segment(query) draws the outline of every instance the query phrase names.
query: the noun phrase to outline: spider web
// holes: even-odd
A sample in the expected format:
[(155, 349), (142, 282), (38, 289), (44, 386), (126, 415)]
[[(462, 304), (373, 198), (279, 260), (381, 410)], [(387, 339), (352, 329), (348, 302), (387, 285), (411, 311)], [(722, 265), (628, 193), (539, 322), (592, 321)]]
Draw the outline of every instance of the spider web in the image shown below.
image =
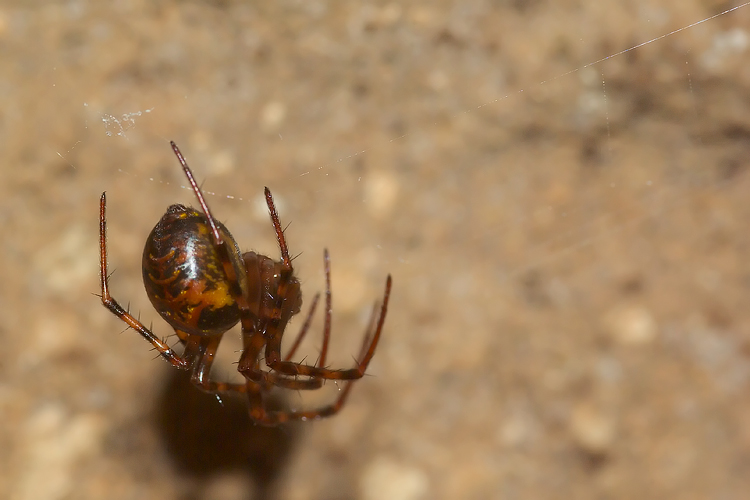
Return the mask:
[[(580, 112), (600, 121), (600, 125), (607, 128), (607, 138), (611, 139), (609, 114), (611, 106), (617, 106), (617, 102), (609, 102), (613, 95), (607, 93), (607, 62), (626, 59), (630, 54), (674, 41), (679, 36), (712, 24), (717, 25), (724, 18), (730, 20), (734, 13), (747, 7), (748, 3), (743, 3), (672, 29), (667, 22), (658, 18), (670, 15), (654, 7), (650, 12), (645, 6), (638, 16), (648, 24), (652, 23), (651, 13), (658, 28), (649, 32), (659, 34), (632, 44), (559, 73), (549, 70), (550, 75), (533, 83), (509, 86), (509, 91), (484, 100), (480, 97), (480, 104), (465, 108), (448, 116), (449, 120), (460, 121), (462, 116), (482, 115), (485, 111), (498, 117), (497, 110), (513, 101), (523, 100), (524, 93), (538, 94), (562, 81), (580, 80), (588, 89), (578, 96)], [(697, 57), (686, 48), (684, 68), (669, 68), (681, 72), (681, 78), (674, 84), (688, 88), (691, 96), (697, 102), (703, 89), (695, 89), (691, 71), (723, 70), (725, 65), (746, 53), (749, 41), (747, 33), (739, 27), (718, 32), (701, 47), (702, 53)], [(642, 219), (634, 220), (610, 215), (610, 224), (601, 224), (601, 232), (585, 237), (576, 236), (576, 229), (555, 234), (541, 246), (542, 256), (529, 258), (526, 264), (512, 272), (519, 273), (538, 266), (546, 261), (576, 250)], [(378, 148), (386, 149), (379, 138), (374, 138), (376, 145), (356, 150), (310, 168), (309, 164), (299, 165), (291, 175), (308, 176), (317, 174), (325, 177), (336, 171), (350, 169), (362, 157), (377, 156)], [(122, 112), (118, 115), (106, 113), (100, 114), (106, 136), (128, 140), (127, 132), (136, 126), (136, 121), (155, 111), (153, 107), (139, 111)], [(260, 111), (261, 127), (276, 131), (288, 113), (287, 104), (274, 100), (267, 103)], [(374, 180), (365, 186), (365, 191), (371, 198), (363, 201), (377, 206), (379, 197), (393, 200), (395, 187), (392, 179), (374, 176)], [(258, 221), (265, 217), (265, 206), (261, 197), (256, 195), (205, 189), (207, 195), (254, 204), (254, 213)], [(137, 184), (145, 180), (166, 185), (176, 184), (182, 189), (189, 189), (179, 179), (168, 181), (142, 175), (126, 167), (117, 169), (121, 175), (137, 179)], [(404, 133), (388, 139), (388, 143), (406, 143), (424, 131)], [(369, 17), (387, 17), (400, 15), (400, 10), (392, 5), (373, 13)], [(659, 195), (673, 191), (675, 186), (663, 184), (652, 190), (654, 199), (660, 199)], [(437, 88), (444, 86), (445, 75), (438, 72), (430, 77), (432, 85)], [(278, 131), (278, 142), (292, 142), (296, 137), (285, 139), (286, 132)], [(574, 207), (558, 214), (568, 218), (582, 207)], [(223, 167), (207, 165), (210, 171), (221, 171)], [(397, 258), (402, 262), (408, 262), (410, 257), (402, 254)], [(699, 144), (702, 138), (698, 135), (690, 139)], [(669, 210), (669, 203), (656, 210)], [(65, 153), (57, 151), (58, 155), (67, 161)], [(653, 187), (653, 181), (648, 180), (645, 185)], [(426, 128), (437, 124), (428, 122)], [(612, 146), (608, 145), (609, 151), (612, 155)], [(656, 216), (653, 212), (645, 218)], [(578, 232), (588, 230), (578, 227)], [(569, 241), (560, 245), (559, 240)], [(693, 104), (698, 115), (697, 104)], [(380, 22), (371, 20), (362, 22)], [(218, 155), (221, 164), (223, 158)], [(685, 131), (690, 134), (696, 131)]]

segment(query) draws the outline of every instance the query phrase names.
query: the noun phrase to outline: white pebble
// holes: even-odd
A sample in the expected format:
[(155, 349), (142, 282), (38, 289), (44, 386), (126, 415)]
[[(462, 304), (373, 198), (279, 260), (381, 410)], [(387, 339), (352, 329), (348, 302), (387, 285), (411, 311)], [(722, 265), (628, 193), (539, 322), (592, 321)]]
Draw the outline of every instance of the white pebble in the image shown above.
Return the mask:
[(615, 434), (615, 425), (613, 419), (604, 414), (602, 411), (589, 404), (582, 404), (575, 409), (572, 415), (570, 423), (570, 429), (577, 444), (586, 451), (593, 454), (604, 454), (613, 442)]
[(402, 463), (398, 463), (390, 458), (383, 456), (375, 458), (366, 468), (361, 479), (361, 487), (365, 500), (380, 500), (384, 499), (395, 500), (414, 500), (426, 497), (429, 484), (427, 476), (423, 471), (414, 467), (410, 467)]
[(616, 340), (627, 345), (642, 345), (650, 343), (655, 339), (657, 331), (657, 325), (655, 320), (648, 309), (642, 306), (622, 306), (614, 309), (607, 313), (604, 319), (605, 327), (610, 335)]

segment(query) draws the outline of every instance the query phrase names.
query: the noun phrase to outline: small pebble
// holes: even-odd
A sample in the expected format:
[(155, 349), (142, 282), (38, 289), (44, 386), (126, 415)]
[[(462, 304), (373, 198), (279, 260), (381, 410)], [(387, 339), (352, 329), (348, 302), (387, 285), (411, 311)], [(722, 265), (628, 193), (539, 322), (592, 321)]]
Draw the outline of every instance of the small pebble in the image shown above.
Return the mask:
[(657, 326), (656, 322), (648, 309), (642, 306), (636, 306), (632, 305), (618, 307), (612, 310), (605, 315), (604, 320), (605, 327), (610, 336), (621, 343), (627, 345), (643, 345), (651, 343), (655, 339), (657, 332)]
[(528, 442), (531, 432), (531, 423), (522, 415), (511, 415), (501, 426), (497, 434), (497, 440), (503, 445), (509, 447), (518, 447)]
[(287, 113), (286, 106), (284, 103), (277, 101), (271, 101), (264, 106), (261, 111), (261, 126), (265, 131), (270, 132), (277, 130), (284, 121)]
[(615, 436), (615, 425), (613, 419), (604, 414), (602, 411), (589, 404), (580, 404), (573, 412), (570, 423), (570, 429), (576, 442), (582, 449), (591, 454), (600, 455), (605, 453), (611, 446)]
[(410, 467), (383, 456), (375, 458), (366, 468), (361, 479), (361, 486), (364, 500), (413, 500), (425, 498), (429, 487), (427, 475), (422, 471), (414, 467)]
[(399, 191), (399, 185), (395, 176), (389, 172), (381, 171), (373, 171), (367, 178), (365, 184), (365, 197), (369, 214), (376, 218), (383, 219), (392, 213)]

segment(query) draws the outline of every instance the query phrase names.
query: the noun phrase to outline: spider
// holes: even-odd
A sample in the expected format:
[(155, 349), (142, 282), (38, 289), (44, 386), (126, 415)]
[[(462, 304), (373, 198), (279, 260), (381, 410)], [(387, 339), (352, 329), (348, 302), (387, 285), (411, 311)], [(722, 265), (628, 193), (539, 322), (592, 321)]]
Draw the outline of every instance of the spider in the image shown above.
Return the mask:
[[(309, 311), (289, 351), (282, 358), (281, 343), (287, 324), (301, 309), (302, 300), (299, 281), (295, 276), (285, 237), (270, 190), (265, 187), (265, 198), (281, 254), (281, 261), (253, 252), (240, 253), (237, 243), (223, 224), (215, 220), (191, 171), (176, 144), (170, 142), (200, 206), (201, 211), (179, 204), (171, 205), (149, 235), (144, 249), (142, 265), (144, 284), (151, 303), (161, 316), (174, 330), (184, 349), (181, 356), (119, 304), (110, 294), (106, 242), (106, 193), (102, 193), (100, 200), (100, 270), (101, 302), (107, 309), (140, 334), (175, 368), (191, 371), (191, 382), (203, 391), (214, 393), (230, 392), (246, 394), (250, 417), (257, 424), (270, 426), (297, 420), (310, 420), (333, 416), (344, 406), (354, 380), (362, 378), (379, 342), (386, 315), (392, 281), (388, 274), (381, 306), (374, 306), (355, 367), (347, 369), (331, 369), (325, 366), (331, 330), (332, 302), (329, 253), (324, 249), (325, 293), (325, 310), (322, 345), (318, 361), (314, 365), (290, 361), (309, 328), (321, 294), (313, 298)], [(319, 389), (326, 380), (347, 380), (335, 402), (319, 408), (307, 410), (270, 411), (265, 404), (265, 395), (274, 387), (297, 390)], [(222, 335), (237, 324), (241, 323), (242, 351), (237, 369), (246, 378), (244, 383), (215, 382), (209, 375)], [(261, 355), (269, 370), (261, 369)]]

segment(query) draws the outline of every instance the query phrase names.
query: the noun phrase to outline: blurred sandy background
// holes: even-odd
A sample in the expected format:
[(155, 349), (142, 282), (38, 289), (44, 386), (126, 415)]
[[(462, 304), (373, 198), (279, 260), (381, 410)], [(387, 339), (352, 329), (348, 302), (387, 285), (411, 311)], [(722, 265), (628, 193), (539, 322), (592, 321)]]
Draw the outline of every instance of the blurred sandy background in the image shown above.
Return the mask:
[[(739, 9), (625, 53), (619, 52), (727, 10), (734, 3), (708, 0), (640, 1), (275, 2), (207, 1), (24, 2), (0, 1), (0, 219), (3, 228), (0, 300), (0, 499), (512, 499), (745, 498), (750, 490), (750, 175), (750, 6)], [(140, 262), (144, 240), (169, 203), (194, 203), (167, 142), (175, 139), (210, 195), (209, 203), (243, 248), (278, 255), (261, 194), (264, 184), (274, 191), (287, 232), (307, 301), (322, 285), (322, 249), (329, 247), (333, 261), (334, 323), (332, 364), (347, 367), (356, 352), (371, 304), (380, 297), (386, 273), (394, 274), (394, 293), (383, 340), (366, 378), (356, 386), (346, 409), (334, 419), (267, 432), (248, 425), (241, 403), (199, 395), (98, 303), (98, 195), (107, 190), (112, 293), (164, 337), (170, 332), (150, 306), (141, 285)], [(288, 407), (312, 406), (336, 397), (331, 383), (320, 395), (285, 394)], [(238, 337), (230, 334), (215, 376), (232, 378)], [(314, 359), (318, 340), (313, 334), (303, 349)]]

